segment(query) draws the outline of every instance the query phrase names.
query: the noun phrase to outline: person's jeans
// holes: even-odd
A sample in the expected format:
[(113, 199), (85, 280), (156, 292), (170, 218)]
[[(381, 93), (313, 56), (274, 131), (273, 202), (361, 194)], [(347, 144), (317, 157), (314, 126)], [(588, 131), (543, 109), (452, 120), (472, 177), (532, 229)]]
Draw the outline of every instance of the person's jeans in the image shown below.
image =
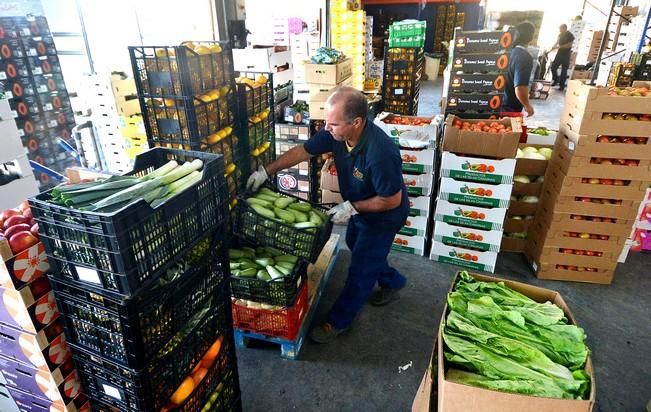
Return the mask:
[(389, 252), (397, 231), (370, 227), (361, 222), (358, 216), (353, 216), (347, 225), (346, 242), (352, 254), (348, 277), (344, 287), (335, 303), (329, 311), (328, 322), (337, 329), (344, 329), (349, 327), (357, 314), (366, 302), (370, 295), (376, 282), (383, 288), (401, 289), (406, 285), (406, 278), (395, 269), (389, 266), (387, 258)]
[[(569, 66), (570, 60), (570, 54), (557, 54), (551, 66), (551, 70), (552, 74), (553, 82), (558, 84), (560, 88), (564, 88), (566, 84), (567, 74)], [(560, 75), (558, 75), (557, 71), (560, 65), (561, 68)]]

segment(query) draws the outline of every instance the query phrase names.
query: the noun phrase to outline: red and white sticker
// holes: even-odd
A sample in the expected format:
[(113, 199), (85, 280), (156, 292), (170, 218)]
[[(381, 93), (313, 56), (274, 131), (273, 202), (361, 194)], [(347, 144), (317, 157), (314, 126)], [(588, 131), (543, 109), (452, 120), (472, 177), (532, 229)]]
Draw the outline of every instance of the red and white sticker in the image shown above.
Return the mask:
[(53, 291), (51, 291), (37, 300), (35, 310), (35, 316), (37, 321), (43, 325), (47, 325), (58, 316), (59, 313)]
[(17, 279), (23, 282), (27, 283), (44, 274), (49, 270), (49, 265), (42, 242), (37, 244), (17, 254), (14, 264), (14, 274)]
[(80, 384), (77, 375), (76, 371), (72, 371), (65, 380), (64, 385), (64, 394), (70, 399), (74, 399), (80, 392)]
[(50, 362), (57, 365), (61, 365), (71, 356), (68, 345), (63, 334), (51, 341), (50, 347), (48, 351), (48, 355)]

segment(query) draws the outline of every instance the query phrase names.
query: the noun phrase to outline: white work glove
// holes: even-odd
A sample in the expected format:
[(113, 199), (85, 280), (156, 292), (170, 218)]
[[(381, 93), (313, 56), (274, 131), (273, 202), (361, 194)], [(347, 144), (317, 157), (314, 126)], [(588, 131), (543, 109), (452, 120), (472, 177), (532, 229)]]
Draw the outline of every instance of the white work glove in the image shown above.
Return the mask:
[(260, 165), (258, 170), (252, 173), (249, 177), (246, 184), (246, 189), (250, 191), (256, 192), (269, 177), (264, 167), (265, 166)]
[(358, 214), (358, 211), (355, 209), (350, 201), (346, 201), (339, 204), (327, 211), (327, 215), (332, 215), (332, 222), (339, 224), (345, 224), (349, 220), (351, 216)]

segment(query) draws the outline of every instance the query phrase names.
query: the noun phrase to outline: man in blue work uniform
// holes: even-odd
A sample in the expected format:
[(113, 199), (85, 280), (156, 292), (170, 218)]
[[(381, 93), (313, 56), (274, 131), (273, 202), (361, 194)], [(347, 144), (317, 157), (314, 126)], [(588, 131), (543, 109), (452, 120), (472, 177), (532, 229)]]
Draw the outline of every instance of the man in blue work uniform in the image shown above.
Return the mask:
[[(370, 303), (377, 306), (385, 305), (398, 297), (397, 292), (406, 285), (406, 278), (388, 264), (387, 259), (394, 238), (407, 219), (409, 210), (407, 192), (401, 175), (401, 160), (398, 147), (384, 132), (371, 122), (367, 121), (367, 100), (363, 94), (351, 87), (338, 87), (328, 99), (325, 110), (326, 127), (301, 146), (294, 147), (268, 166), (262, 167), (251, 175), (247, 182), (247, 188), (255, 191), (271, 175), (320, 154), (333, 152), (340, 189), (344, 202), (334, 207), (328, 212), (335, 223), (348, 223), (346, 242), (352, 254), (347, 281), (339, 297), (329, 312), (327, 323), (312, 330), (310, 336), (316, 343), (328, 343), (350, 327), (356, 315), (370, 296)], [(380, 288), (371, 296), (376, 281)]]
[(501, 111), (509, 113), (520, 113), (524, 109), (529, 117), (534, 114), (534, 110), (529, 101), (529, 89), (530, 79), (533, 67), (533, 58), (525, 48), (532, 40), (536, 28), (530, 22), (524, 22), (519, 24), (515, 27), (516, 31), (514, 43), (514, 47), (510, 53), (509, 58), (509, 65), (506, 74), (506, 85), (504, 91)]

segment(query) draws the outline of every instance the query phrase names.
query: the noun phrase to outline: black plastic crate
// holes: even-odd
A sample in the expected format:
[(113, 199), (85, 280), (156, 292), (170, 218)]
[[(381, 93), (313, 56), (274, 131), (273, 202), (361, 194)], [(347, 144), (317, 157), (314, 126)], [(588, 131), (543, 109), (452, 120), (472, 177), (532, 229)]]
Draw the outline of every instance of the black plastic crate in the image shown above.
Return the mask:
[(200, 239), (222, 227), (228, 218), (226, 185), (223, 177), (225, 168), (222, 156), (218, 155), (169, 149), (156, 148), (137, 156), (131, 175), (142, 176), (172, 160), (181, 162), (200, 159), (204, 162), (201, 181), (155, 209), (142, 199), (113, 213), (86, 212), (49, 203), (51, 190), (29, 199), (34, 217), (39, 224), (40, 238), (48, 255), (51, 271), (55, 276), (84, 282), (88, 285), (130, 296), (172, 264)]
[(260, 166), (267, 166), (275, 160), (275, 150), (274, 145), (269, 142), (270, 144), (268, 148), (261, 153), (256, 156), (250, 156), (249, 159), (250, 170), (253, 171), (258, 170)]
[[(205, 47), (201, 50), (201, 54), (186, 46), (157, 47), (153, 46), (141, 47), (129, 47), (131, 62), (138, 93), (147, 96), (195, 96), (210, 90), (219, 89), (225, 86), (231, 86), (233, 77), (232, 60), (232, 54), (227, 42), (212, 41), (208, 42), (193, 42), (197, 46), (201, 45)], [(221, 52), (213, 52), (220, 48)]]
[(254, 123), (249, 120), (246, 131), (248, 138), (246, 141), (248, 145), (248, 152), (251, 153), (256, 149), (260, 148), (261, 145), (268, 141), (273, 140), (275, 134), (273, 122), (270, 117), (268, 117), (256, 123)]
[(140, 102), (143, 109), (143, 118), (150, 146), (154, 147), (157, 143), (179, 145), (189, 150), (197, 150), (201, 142), (205, 142), (212, 134), (219, 132), (228, 127), (232, 128), (234, 121), (234, 106), (233, 95), (231, 91), (228, 94), (215, 100), (206, 102), (196, 97), (149, 98), (140, 96)]
[(186, 339), (180, 342), (174, 350), (165, 356), (154, 360), (141, 369), (134, 370), (93, 354), (73, 344), (70, 345), (78, 374), (85, 392), (89, 398), (122, 411), (157, 411), (169, 404), (169, 399), (182, 382), (201, 361), (203, 356), (218, 338), (222, 336), (222, 347), (202, 382), (176, 411), (197, 411), (196, 405), (204, 401), (211, 383), (222, 380), (229, 370), (236, 374), (236, 363), (232, 338), (232, 325), (227, 324), (230, 320), (230, 316), (224, 317), (230, 303), (224, 302), (207, 316)]
[(217, 292), (223, 289), (228, 273), (224, 245), (220, 241), (209, 242), (196, 246), (187, 256), (171, 267), (152, 287), (135, 297), (126, 299), (86, 288), (70, 281), (65, 281), (52, 277), (51, 283), (68, 332), (67, 337), (69, 342), (129, 367), (138, 369), (143, 367), (183, 328), (185, 324), (204, 308), (217, 306), (216, 299), (224, 299)]
[[(291, 275), (283, 277), (283, 281), (266, 281), (255, 278), (232, 276), (230, 278), (230, 283), (233, 297), (278, 306), (293, 306), (296, 300), (300, 288), (306, 280), (307, 276), (307, 262), (303, 259), (299, 258)], [(237, 248), (240, 246), (246, 246), (255, 248), (264, 244), (257, 242), (240, 242), (230, 247)]]
[(57, 55), (49, 55), (45, 56), (31, 56), (26, 59), (30, 67), (31, 73), (35, 75), (44, 75), (62, 72), (61, 66)]
[(12, 60), (0, 59), (0, 78), (4, 77), (5, 78), (11, 80), (21, 77), (30, 77), (30, 72), (29, 67), (26, 59), (18, 58)]
[(15, 98), (19, 98), (27, 96), (32, 96), (35, 94), (35, 90), (30, 79), (28, 78), (15, 78), (17, 79), (0, 81), (0, 91), (4, 91), (6, 98), (10, 99)]
[[(262, 72), (248, 72), (242, 71), (237, 73), (238, 77), (237, 90), (240, 113), (246, 113), (248, 118), (255, 116), (264, 110), (273, 107), (274, 98), (272, 73)], [(267, 79), (263, 84), (255, 82), (262, 76)]]
[[(235, 230), (235, 234), (248, 242), (264, 244), (296, 256), (304, 258), (311, 262), (315, 262), (331, 234), (333, 224), (329, 215), (325, 215), (327, 209), (320, 205), (309, 202), (313, 208), (326, 217), (325, 224), (315, 228), (300, 229), (288, 224), (267, 218), (255, 212), (245, 200), (247, 195), (239, 197), (237, 207), (238, 211)], [(305, 202), (305, 200), (294, 196), (279, 192), (274, 188), (268, 187), (285, 197), (290, 197)]]
[(7, 39), (0, 41), (0, 57), (4, 60), (18, 59), (26, 57), (26, 55), (23, 49), (22, 44), (20, 39)]
[(36, 93), (44, 93), (58, 91), (65, 91), (66, 89), (64, 80), (62, 75), (58, 73), (46, 75), (36, 75), (32, 76)]

